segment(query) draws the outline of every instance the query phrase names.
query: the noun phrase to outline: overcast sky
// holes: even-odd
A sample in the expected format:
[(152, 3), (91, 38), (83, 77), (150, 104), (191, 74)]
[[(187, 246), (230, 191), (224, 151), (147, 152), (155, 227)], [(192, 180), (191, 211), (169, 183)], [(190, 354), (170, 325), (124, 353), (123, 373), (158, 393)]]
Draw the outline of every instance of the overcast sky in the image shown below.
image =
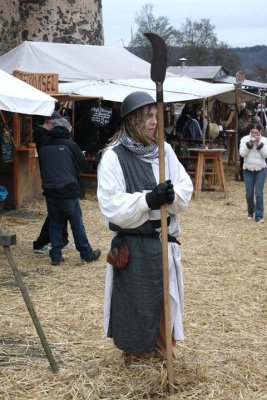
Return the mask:
[(148, 3), (153, 4), (153, 14), (155, 18), (161, 16), (168, 17), (170, 25), (179, 30), (186, 21), (186, 17), (194, 21), (199, 21), (203, 18), (209, 19), (211, 24), (215, 26), (215, 33), (219, 41), (225, 42), (231, 47), (242, 47), (258, 45), (267, 45), (267, 0), (168, 0), (102, 0), (102, 6), (104, 26), (104, 33), (105, 45), (120, 46), (127, 46), (131, 37), (131, 28), (134, 34), (137, 29), (135, 22), (135, 15), (140, 12), (143, 6)]

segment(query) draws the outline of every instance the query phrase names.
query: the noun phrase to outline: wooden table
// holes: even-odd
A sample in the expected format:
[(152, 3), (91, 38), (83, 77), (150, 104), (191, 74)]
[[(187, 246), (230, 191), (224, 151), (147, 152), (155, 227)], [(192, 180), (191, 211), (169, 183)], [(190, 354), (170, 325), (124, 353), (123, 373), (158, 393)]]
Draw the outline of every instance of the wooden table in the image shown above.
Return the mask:
[(194, 148), (188, 149), (190, 153), (197, 152), (197, 162), (195, 175), (194, 182), (194, 196), (196, 196), (203, 191), (213, 191), (221, 193), (223, 197), (226, 197), (226, 188), (224, 172), (222, 158), (222, 154), (226, 149)]

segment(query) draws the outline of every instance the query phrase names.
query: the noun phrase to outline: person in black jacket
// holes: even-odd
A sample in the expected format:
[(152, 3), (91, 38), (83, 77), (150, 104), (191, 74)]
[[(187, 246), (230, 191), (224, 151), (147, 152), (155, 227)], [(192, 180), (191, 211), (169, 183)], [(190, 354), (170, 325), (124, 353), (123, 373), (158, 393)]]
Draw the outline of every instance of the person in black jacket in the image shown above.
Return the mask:
[(62, 234), (65, 221), (69, 221), (72, 231), (76, 249), (79, 251), (81, 259), (88, 263), (99, 258), (101, 254), (99, 249), (93, 250), (88, 240), (83, 223), (81, 209), (79, 199), (79, 172), (86, 169), (87, 161), (83, 153), (77, 144), (69, 139), (69, 131), (66, 127), (66, 120), (60, 118), (50, 120), (52, 125), (52, 129), (37, 135), (36, 143), (38, 151), (42, 185), (46, 199), (49, 221), (49, 235), (52, 247), (49, 253), (51, 258), (52, 265), (59, 265), (62, 260), (62, 249), (64, 245)]
[[(37, 238), (33, 242), (33, 252), (37, 254), (47, 254), (51, 247), (50, 245), (49, 228), (49, 219), (48, 215), (47, 215), (40, 232)], [(40, 143), (40, 137), (43, 135), (47, 135), (50, 130), (52, 129), (53, 125), (53, 119), (61, 119), (62, 117), (60, 113), (55, 110), (50, 117), (45, 117), (43, 125), (39, 125), (34, 129), (33, 133), (33, 137), (35, 142)], [(65, 248), (69, 243), (68, 236), (67, 223), (67, 219), (64, 224), (62, 235), (63, 240)], [(69, 123), (69, 127), (72, 128), (70, 124)]]

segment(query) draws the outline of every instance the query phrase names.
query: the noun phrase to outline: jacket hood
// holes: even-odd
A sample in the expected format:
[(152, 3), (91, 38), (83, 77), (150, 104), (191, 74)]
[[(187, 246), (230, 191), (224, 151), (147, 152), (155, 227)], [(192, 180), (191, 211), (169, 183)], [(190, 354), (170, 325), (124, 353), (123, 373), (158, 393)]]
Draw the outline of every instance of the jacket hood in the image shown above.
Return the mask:
[(48, 132), (48, 136), (55, 138), (60, 138), (69, 139), (69, 133), (68, 129), (62, 126), (56, 126), (50, 131), (46, 131)]

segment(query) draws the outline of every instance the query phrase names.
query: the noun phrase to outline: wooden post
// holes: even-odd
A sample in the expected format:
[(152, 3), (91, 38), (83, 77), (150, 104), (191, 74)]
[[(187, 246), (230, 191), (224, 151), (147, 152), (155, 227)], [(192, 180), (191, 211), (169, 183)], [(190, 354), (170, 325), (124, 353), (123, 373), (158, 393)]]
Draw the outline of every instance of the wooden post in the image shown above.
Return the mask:
[(75, 102), (73, 99), (72, 104), (72, 135), (74, 142), (75, 140), (75, 127), (74, 129), (75, 121)]
[(205, 147), (206, 133), (206, 125), (205, 110), (206, 105), (205, 98), (203, 98), (202, 101), (202, 109), (203, 107), (202, 118), (203, 134), (203, 147)]
[(17, 207), (19, 199), (18, 198), (18, 187), (19, 183), (18, 176), (19, 171), (18, 170), (18, 154), (17, 149), (20, 145), (20, 126), (19, 117), (18, 113), (13, 113), (13, 122), (14, 142), (14, 149), (13, 166), (14, 170), (13, 173), (14, 173), (13, 177), (14, 183), (13, 181), (14, 187), (14, 206)]
[(240, 112), (240, 93), (242, 89), (242, 82), (244, 81), (245, 77), (245, 73), (242, 71), (238, 71), (236, 74), (235, 95), (235, 102), (237, 114), (236, 117), (236, 122), (235, 151), (235, 179), (238, 180), (240, 166), (239, 159), (239, 155), (238, 126), (238, 116)]

